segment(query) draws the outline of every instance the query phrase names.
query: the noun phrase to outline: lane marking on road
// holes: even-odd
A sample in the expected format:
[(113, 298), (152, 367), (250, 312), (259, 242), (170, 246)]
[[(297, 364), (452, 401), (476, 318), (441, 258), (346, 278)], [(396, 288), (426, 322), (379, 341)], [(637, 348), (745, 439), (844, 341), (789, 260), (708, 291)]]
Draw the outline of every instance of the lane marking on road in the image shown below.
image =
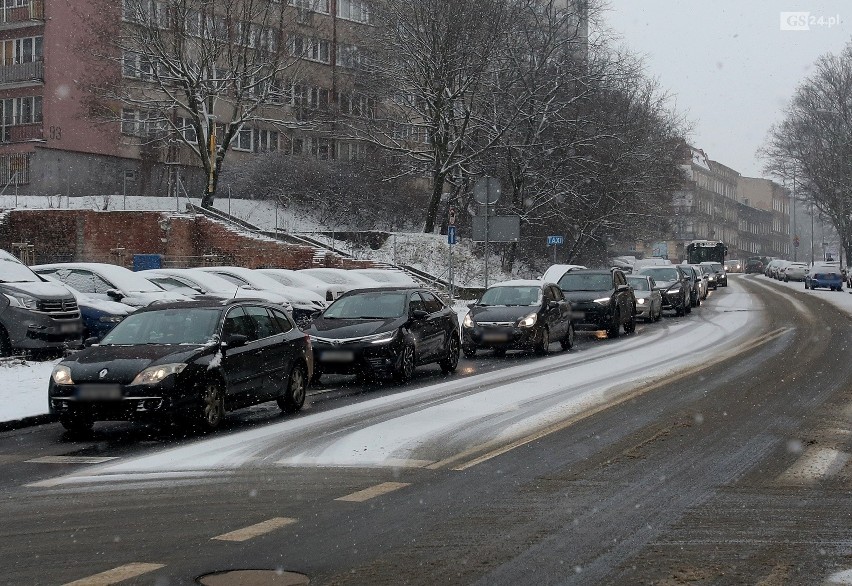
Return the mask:
[(796, 461), (793, 465), (778, 477), (778, 481), (784, 483), (813, 483), (838, 474), (850, 459), (850, 454), (832, 448), (808, 448)]
[[(495, 448), (500, 440), (496, 440), (470, 448), (461, 453), (429, 465), (426, 469), (437, 469), (449, 467), (455, 471), (463, 471), (513, 450), (565, 429), (580, 421), (664, 386), (670, 385), (690, 377), (707, 368), (726, 361), (732, 356), (739, 355), (776, 339), (791, 331), (792, 327), (782, 327), (767, 333), (751, 341), (747, 342), (720, 356), (667, 378), (627, 393), (610, 402), (589, 409), (568, 419), (551, 425), (512, 442)], [(463, 461), (476, 453), (482, 454), (469, 460)]]
[(67, 583), (63, 586), (106, 586), (114, 584), (152, 572), (165, 567), (165, 564), (145, 563), (130, 563), (98, 574)]
[(118, 457), (98, 457), (76, 456), (45, 456), (42, 457), (26, 460), (27, 463), (54, 464), (97, 464), (118, 459)]
[(271, 532), (286, 526), (297, 522), (297, 519), (289, 518), (277, 517), (256, 524), (221, 535), (212, 538), (212, 540), (235, 542), (242, 542)]
[(336, 498), (335, 501), (356, 502), (364, 502), (373, 498), (407, 487), (411, 483), (386, 482), (342, 497)]
[[(45, 488), (51, 488), (64, 485), (82, 485), (106, 482), (119, 483), (128, 483), (152, 481), (196, 479), (211, 479), (211, 473), (206, 471), (176, 471), (174, 472), (134, 473), (119, 474), (62, 476), (32, 483), (26, 483), (24, 487)], [(216, 475), (231, 475), (234, 471), (217, 471)]]
[[(277, 464), (283, 466), (298, 467), (302, 467), (310, 465), (317, 465), (325, 467), (335, 467), (350, 468), (355, 466), (348, 461), (339, 463), (329, 462), (328, 458), (313, 457), (303, 457), (299, 457), (282, 459), (275, 462)], [(428, 468), (434, 461), (430, 460), (408, 459), (400, 459), (389, 458), (382, 460), (382, 467), (405, 468)]]

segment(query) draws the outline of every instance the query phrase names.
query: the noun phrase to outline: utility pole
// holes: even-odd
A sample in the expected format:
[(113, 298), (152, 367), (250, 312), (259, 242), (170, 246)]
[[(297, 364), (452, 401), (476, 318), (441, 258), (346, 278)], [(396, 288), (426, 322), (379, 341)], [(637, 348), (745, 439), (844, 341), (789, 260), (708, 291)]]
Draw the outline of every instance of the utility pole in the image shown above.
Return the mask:
[(794, 240), (794, 245), (793, 249), (794, 255), (794, 262), (797, 261), (798, 239), (796, 224), (796, 175), (794, 170), (792, 181), (793, 179), (792, 196), (792, 228)]

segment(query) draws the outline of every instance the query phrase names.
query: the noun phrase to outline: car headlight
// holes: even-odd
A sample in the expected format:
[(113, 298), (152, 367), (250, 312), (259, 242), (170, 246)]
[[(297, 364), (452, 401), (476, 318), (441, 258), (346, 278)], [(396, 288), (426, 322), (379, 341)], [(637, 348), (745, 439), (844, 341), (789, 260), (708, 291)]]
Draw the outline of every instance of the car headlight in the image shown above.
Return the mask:
[(466, 314), (463, 320), (463, 326), (466, 328), (472, 328), (476, 325), (469, 312), (468, 314)]
[(641, 298), (636, 300), (638, 305), (644, 305), (646, 301), (644, 298)]
[(55, 367), (51, 375), (53, 380), (55, 384), (62, 385), (70, 385), (74, 384), (71, 374), (70, 367), (60, 364)]
[(609, 304), (611, 300), (609, 297), (607, 297), (603, 298), (595, 299), (594, 302), (599, 304), (602, 305), (607, 305)]
[(30, 310), (35, 309), (37, 301), (34, 297), (21, 293), (17, 293), (13, 295), (9, 294), (6, 295), (13, 307), (16, 307)]
[(518, 321), (518, 327), (524, 328), (528, 328), (534, 326), (537, 322), (537, 313), (531, 313)]
[(680, 285), (679, 285), (671, 287), (667, 291), (667, 293), (673, 293), (677, 294), (678, 293), (682, 293), (683, 289)]
[(394, 331), (382, 333), (365, 337), (364, 336), (363, 341), (368, 341), (373, 344), (380, 344), (387, 343), (393, 341), (396, 336), (397, 332), (395, 329)]
[(170, 375), (177, 374), (183, 371), (188, 366), (182, 363), (180, 364), (169, 364), (150, 367), (145, 369), (138, 374), (130, 384), (135, 385), (155, 384), (160, 382)]

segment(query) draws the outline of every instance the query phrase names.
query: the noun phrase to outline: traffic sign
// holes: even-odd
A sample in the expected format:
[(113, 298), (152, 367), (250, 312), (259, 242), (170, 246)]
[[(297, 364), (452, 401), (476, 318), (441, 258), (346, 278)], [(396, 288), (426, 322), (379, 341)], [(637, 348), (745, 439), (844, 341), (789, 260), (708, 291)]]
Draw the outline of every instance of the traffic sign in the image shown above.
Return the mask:
[(492, 177), (483, 177), (474, 184), (474, 200), (481, 205), (493, 205), (500, 199), (501, 191), (501, 187), (499, 179)]
[(456, 227), (452, 225), (449, 225), (447, 231), (448, 244), (453, 245), (457, 244), (457, 236)]
[(562, 236), (552, 235), (547, 237), (547, 246), (562, 245), (564, 244), (564, 237)]

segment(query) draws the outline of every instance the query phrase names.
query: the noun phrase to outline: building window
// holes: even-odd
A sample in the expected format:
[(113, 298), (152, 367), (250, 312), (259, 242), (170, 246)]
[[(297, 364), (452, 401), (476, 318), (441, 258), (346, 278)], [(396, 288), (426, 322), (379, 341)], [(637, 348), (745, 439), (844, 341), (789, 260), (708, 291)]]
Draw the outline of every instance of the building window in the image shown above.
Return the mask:
[(338, 141), (336, 144), (336, 158), (340, 161), (358, 161), (365, 160), (367, 156), (367, 151), (366, 144), (359, 142), (354, 142)]
[(42, 106), (42, 96), (28, 96), (30, 97), (10, 98), (2, 100), (2, 117), (4, 126), (10, 126), (41, 123), (43, 121)]
[(365, 0), (338, 0), (337, 5), (337, 16), (341, 18), (363, 23), (370, 23), (371, 17), (369, 6)]
[(197, 133), (190, 120), (182, 117), (178, 117), (175, 124), (178, 132), (179, 132), (186, 142), (194, 144), (198, 143)]
[(246, 151), (250, 152), (253, 151), (254, 137), (254, 129), (249, 127), (243, 127), (238, 132), (233, 142), (233, 150)]
[(364, 67), (366, 61), (363, 54), (357, 46), (343, 43), (338, 45), (336, 55), (336, 63), (338, 66), (355, 69)]
[(25, 63), (39, 62), (43, 60), (43, 36), (37, 36), (6, 40), (2, 42), (2, 54), (3, 64), (7, 66)]
[(258, 140), (257, 145), (257, 151), (262, 153), (265, 152), (275, 152), (279, 150), (279, 133), (273, 130), (259, 129), (257, 133)]
[(130, 136), (141, 136), (144, 126), (144, 122), (139, 111), (130, 109), (122, 109), (121, 128), (121, 133)]
[(328, 40), (316, 38), (310, 38), (299, 36), (291, 36), (290, 46), (292, 55), (308, 60), (329, 64), (330, 62), (330, 44)]
[(330, 159), (331, 149), (330, 141), (326, 139), (321, 139), (313, 138), (311, 141), (311, 155), (320, 160), (326, 160)]
[(288, 5), (304, 10), (326, 14), (330, 13), (329, 7), (330, 3), (329, 0), (288, 0)]

